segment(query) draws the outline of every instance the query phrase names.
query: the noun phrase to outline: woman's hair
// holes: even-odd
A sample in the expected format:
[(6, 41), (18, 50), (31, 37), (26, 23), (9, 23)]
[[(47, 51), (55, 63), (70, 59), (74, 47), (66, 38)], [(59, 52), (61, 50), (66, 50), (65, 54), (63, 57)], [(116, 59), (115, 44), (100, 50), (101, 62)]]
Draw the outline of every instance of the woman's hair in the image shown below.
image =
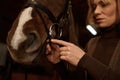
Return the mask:
[[(92, 5), (91, 5), (93, 1), (94, 0), (88, 0), (88, 6), (89, 6), (87, 18), (87, 24), (95, 25), (94, 20), (92, 8)], [(116, 9), (117, 13), (116, 16), (117, 14), (116, 23), (120, 23), (120, 0), (115, 0), (116, 2)], [(110, 2), (110, 0), (103, 0), (106, 2)]]
[(120, 23), (120, 0), (116, 0), (117, 12), (117, 22)]

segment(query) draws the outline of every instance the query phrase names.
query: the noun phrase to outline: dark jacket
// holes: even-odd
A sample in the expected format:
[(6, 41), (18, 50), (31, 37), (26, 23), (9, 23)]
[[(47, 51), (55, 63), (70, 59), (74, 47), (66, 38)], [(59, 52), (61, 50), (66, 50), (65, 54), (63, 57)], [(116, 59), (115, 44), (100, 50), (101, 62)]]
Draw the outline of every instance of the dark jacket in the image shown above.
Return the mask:
[(118, 25), (114, 27), (109, 29), (110, 28), (106, 29), (102, 29), (100, 35), (91, 39), (88, 43), (87, 50), (86, 54), (83, 57), (79, 62), (77, 69), (78, 74), (79, 73), (83, 73), (78, 70), (83, 70), (84, 72), (83, 71), (84, 76), (78, 76), (84, 79), (82, 80), (120, 80), (120, 33), (119, 35), (120, 30), (118, 29), (120, 26), (120, 25)]

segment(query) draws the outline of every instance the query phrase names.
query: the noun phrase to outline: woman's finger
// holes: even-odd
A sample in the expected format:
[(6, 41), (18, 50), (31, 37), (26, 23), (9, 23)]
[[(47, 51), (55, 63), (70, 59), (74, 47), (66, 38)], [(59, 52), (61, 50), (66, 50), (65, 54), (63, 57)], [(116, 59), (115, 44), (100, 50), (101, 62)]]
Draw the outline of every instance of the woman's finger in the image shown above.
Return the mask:
[(44, 54), (48, 54), (51, 50), (51, 48), (49, 44), (47, 44), (46, 47), (46, 53)]
[(51, 38), (51, 42), (56, 44), (64, 46), (68, 46), (70, 43), (67, 42), (62, 40), (52, 39)]
[(50, 45), (52, 49), (58, 50), (59, 49), (59, 45), (52, 43), (50, 44), (52, 45)]
[(71, 49), (68, 47), (60, 47), (60, 51), (69, 51)]

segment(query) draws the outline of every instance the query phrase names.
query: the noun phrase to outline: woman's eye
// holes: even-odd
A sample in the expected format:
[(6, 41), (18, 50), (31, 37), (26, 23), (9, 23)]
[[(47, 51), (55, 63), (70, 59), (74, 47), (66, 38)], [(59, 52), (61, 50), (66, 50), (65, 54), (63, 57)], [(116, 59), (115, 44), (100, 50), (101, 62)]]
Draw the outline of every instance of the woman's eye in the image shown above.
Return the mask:
[(94, 11), (96, 7), (96, 5), (91, 5), (92, 11)]
[(98, 3), (102, 6), (100, 7), (105, 7), (110, 3), (101, 1)]
[(107, 5), (103, 3), (99, 4), (103, 7), (105, 7)]

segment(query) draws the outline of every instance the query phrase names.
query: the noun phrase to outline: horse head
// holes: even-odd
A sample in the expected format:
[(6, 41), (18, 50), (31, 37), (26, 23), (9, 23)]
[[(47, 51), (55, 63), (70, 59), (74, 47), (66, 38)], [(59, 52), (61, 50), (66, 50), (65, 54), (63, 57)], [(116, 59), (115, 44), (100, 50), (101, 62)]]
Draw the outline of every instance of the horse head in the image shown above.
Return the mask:
[(11, 29), (10, 30), (7, 37), (7, 46), (11, 56), (13, 60), (19, 63), (29, 64), (34, 63), (40, 64), (44, 64), (43, 58), (45, 60), (44, 54), (45, 50), (45, 46), (46, 42), (47, 39), (56, 38), (65, 40), (77, 44), (77, 38), (75, 32), (74, 20), (73, 18), (71, 6), (71, 1), (69, 0), (32, 0), (28, 0), (27, 4), (24, 7), (14, 22)]

